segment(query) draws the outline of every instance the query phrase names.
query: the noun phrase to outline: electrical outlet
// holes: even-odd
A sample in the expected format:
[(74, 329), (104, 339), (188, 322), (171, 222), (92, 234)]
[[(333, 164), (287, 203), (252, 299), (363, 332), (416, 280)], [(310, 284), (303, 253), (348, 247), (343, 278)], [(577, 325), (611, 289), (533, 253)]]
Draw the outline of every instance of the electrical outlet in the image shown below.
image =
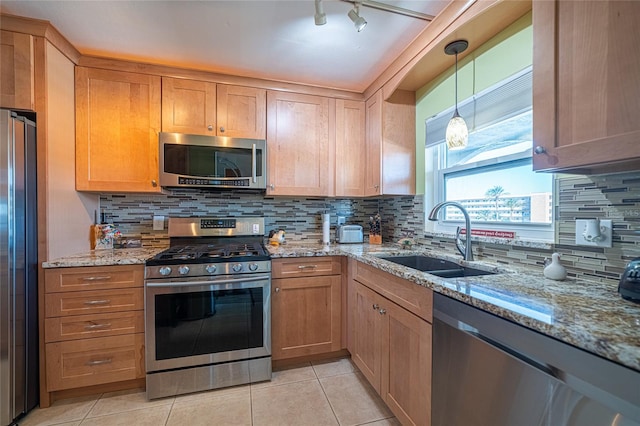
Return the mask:
[(579, 246), (606, 247), (612, 247), (612, 220), (582, 219), (576, 220), (575, 233), (575, 244)]
[(164, 216), (158, 216), (154, 215), (153, 218), (153, 230), (164, 230)]

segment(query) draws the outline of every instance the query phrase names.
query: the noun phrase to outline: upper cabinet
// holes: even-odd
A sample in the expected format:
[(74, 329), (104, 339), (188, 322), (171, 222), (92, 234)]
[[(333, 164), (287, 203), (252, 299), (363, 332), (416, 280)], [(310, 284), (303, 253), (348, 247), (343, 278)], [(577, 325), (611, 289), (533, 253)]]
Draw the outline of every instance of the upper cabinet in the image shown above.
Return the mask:
[(216, 136), (216, 84), (209, 82), (162, 77), (162, 132), (169, 132), (207, 135)]
[(415, 93), (399, 90), (389, 99), (384, 101), (381, 89), (366, 101), (366, 148), (364, 152), (366, 160), (365, 185), (365, 196), (386, 195), (415, 195), (415, 161), (416, 157), (415, 132)]
[(162, 77), (162, 131), (169, 132), (257, 139), (266, 139), (266, 90), (257, 88), (220, 84), (210, 82)]
[(6, 31), (0, 31), (0, 52), (2, 60), (0, 62), (0, 106), (4, 108), (9, 108), (33, 111), (35, 109), (34, 80), (34, 56), (33, 37), (28, 34), (17, 33)]
[(637, 29), (640, 18), (640, 1), (608, 1), (580, 2), (557, 0), (555, 1), (533, 1), (534, 64), (533, 69), (534, 147), (533, 170), (584, 173), (603, 173), (616, 171), (637, 170), (640, 166), (640, 87), (638, 83), (640, 74), (640, 33)]
[(266, 139), (266, 90), (257, 88), (240, 86), (217, 84), (217, 132), (218, 136), (223, 136), (254, 139)]
[(365, 183), (365, 175), (368, 160), (365, 155), (365, 103), (361, 101), (338, 100), (336, 102), (336, 136), (335, 141), (336, 145), (335, 188), (335, 196), (360, 197), (364, 195)]
[(160, 77), (142, 74), (80, 67), (76, 67), (76, 189), (80, 191), (133, 192), (156, 192), (160, 190), (158, 183), (158, 133), (160, 129), (161, 109), (160, 110), (161, 86)]
[(285, 92), (267, 91), (267, 141), (268, 174), (267, 195), (306, 196), (328, 196), (333, 189), (334, 154), (332, 150), (332, 139), (330, 129), (329, 111), (330, 101), (335, 105), (335, 101), (324, 97)]

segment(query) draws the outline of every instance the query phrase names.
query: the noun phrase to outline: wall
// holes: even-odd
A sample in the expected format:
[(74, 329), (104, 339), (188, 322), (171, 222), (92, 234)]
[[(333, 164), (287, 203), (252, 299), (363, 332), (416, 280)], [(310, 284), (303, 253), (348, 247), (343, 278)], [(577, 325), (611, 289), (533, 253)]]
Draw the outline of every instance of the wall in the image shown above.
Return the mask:
[(208, 191), (180, 189), (167, 194), (153, 195), (103, 195), (100, 199), (100, 207), (106, 214), (106, 220), (113, 223), (126, 236), (143, 238), (143, 246), (167, 245), (167, 231), (152, 231), (152, 215), (158, 215), (184, 217), (193, 216), (231, 217), (236, 216), (256, 216), (265, 217), (266, 231), (281, 229), (285, 230), (287, 240), (303, 242), (322, 242), (322, 223), (320, 214), (326, 211), (331, 213), (332, 230), (335, 228), (338, 213), (347, 217), (347, 223), (366, 225), (370, 216), (378, 210), (380, 201), (376, 199), (350, 199), (267, 197), (258, 192), (240, 191)]
[(48, 260), (84, 251), (89, 248), (89, 227), (93, 222), (93, 212), (98, 207), (98, 195), (75, 192), (75, 129), (74, 64), (47, 41), (46, 45), (47, 135), (47, 172), (46, 176), (47, 188), (47, 228)]
[[(625, 266), (631, 259), (640, 257), (640, 172), (629, 173), (591, 176), (569, 175), (559, 175), (556, 182), (556, 190), (559, 195), (556, 224), (558, 237), (556, 243), (548, 246), (523, 243), (517, 245), (492, 243), (475, 238), (473, 242), (474, 252), (479, 260), (484, 259), (506, 264), (522, 264), (542, 269), (545, 259), (555, 251), (560, 253), (562, 262), (568, 268), (569, 276), (610, 284), (614, 289)], [(381, 201), (380, 209), (383, 220), (383, 240), (390, 241), (396, 240), (408, 233), (416, 238), (419, 243), (456, 253), (453, 239), (424, 234), (424, 205), (423, 196), (386, 198)], [(611, 219), (613, 223), (613, 248), (575, 246), (575, 220), (590, 218)]]
[[(458, 101), (463, 100), (499, 82), (532, 64), (533, 35), (532, 30), (532, 15), (530, 11), (504, 30), (481, 46), (468, 46), (474, 50), (458, 61)], [(425, 120), (430, 117), (454, 105), (455, 101), (455, 90), (454, 65), (451, 68), (416, 92), (416, 194), (430, 193), (429, 188), (425, 188)]]

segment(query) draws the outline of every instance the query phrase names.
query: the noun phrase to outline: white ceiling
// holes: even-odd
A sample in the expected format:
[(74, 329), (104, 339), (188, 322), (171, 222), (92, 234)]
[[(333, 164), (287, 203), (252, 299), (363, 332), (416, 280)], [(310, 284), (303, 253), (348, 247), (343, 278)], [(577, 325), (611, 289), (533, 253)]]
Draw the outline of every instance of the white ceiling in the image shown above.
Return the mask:
[[(359, 34), (347, 16), (351, 3), (335, 0), (322, 0), (328, 23), (320, 27), (314, 24), (314, 2), (310, 0), (258, 0), (163, 1), (149, 0), (125, 1), (66, 1), (1, 0), (0, 12), (50, 21), (82, 54), (115, 57), (159, 64), (178, 65), (224, 73), (308, 84), (363, 92), (374, 80), (427, 25), (427, 21), (362, 6), (360, 13), (369, 23)], [(384, 0), (388, 4), (436, 16), (450, 0), (410, 0), (400, 1)]]

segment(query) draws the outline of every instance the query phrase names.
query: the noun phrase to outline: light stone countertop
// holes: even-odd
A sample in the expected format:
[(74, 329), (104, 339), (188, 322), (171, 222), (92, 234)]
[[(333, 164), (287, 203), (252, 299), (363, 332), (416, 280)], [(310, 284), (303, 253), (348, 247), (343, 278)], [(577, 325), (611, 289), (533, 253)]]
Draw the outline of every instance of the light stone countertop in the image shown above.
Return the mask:
[[(640, 305), (621, 299), (614, 286), (583, 280), (552, 281), (543, 277), (541, 269), (512, 267), (480, 261), (462, 262), (458, 254), (437, 252), (420, 246), (408, 250), (394, 244), (373, 245), (365, 244), (333, 244), (327, 248), (317, 244), (289, 242), (278, 247), (267, 246), (272, 258), (320, 256), (347, 256), (423, 286), (491, 313), (636, 370), (640, 372)], [(445, 279), (380, 259), (381, 256), (407, 255), (424, 254), (491, 271), (503, 272), (495, 275)], [(58, 259), (43, 263), (43, 268), (142, 264), (164, 248), (99, 250)]]

